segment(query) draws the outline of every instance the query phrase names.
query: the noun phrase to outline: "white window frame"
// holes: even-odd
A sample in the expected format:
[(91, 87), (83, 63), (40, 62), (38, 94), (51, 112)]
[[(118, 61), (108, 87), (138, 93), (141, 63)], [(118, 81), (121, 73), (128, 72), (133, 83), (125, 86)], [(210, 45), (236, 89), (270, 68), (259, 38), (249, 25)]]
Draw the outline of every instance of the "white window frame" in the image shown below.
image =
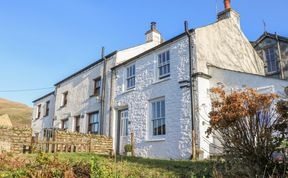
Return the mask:
[[(62, 128), (64, 130), (68, 130), (69, 128), (69, 117), (66, 118), (61, 121), (62, 123), (61, 129)], [(66, 125), (67, 122), (67, 128), (65, 127)]]
[[(99, 111), (94, 112), (90, 113), (88, 115), (88, 129), (87, 129), (89, 134), (93, 134), (98, 135), (100, 134), (100, 126), (101, 128), (100, 123), (100, 115)], [(96, 115), (97, 116), (96, 119), (97, 117), (96, 121), (90, 122), (90, 119), (92, 115)], [(97, 126), (96, 127), (94, 127), (98, 129), (94, 131), (93, 128), (89, 129), (90, 125), (94, 126), (93, 125)]]
[(124, 137), (128, 136), (128, 132), (129, 134), (128, 130), (129, 120), (129, 116), (128, 109), (126, 110), (122, 110), (120, 113), (120, 122), (121, 136)]
[[(126, 86), (127, 90), (129, 90), (135, 88), (136, 82), (136, 65), (134, 64), (131, 65), (126, 68)], [(129, 86), (129, 82), (131, 81), (133, 83), (130, 83), (134, 85)]]
[(162, 52), (157, 56), (158, 62), (158, 69), (157, 71), (158, 75), (158, 79), (160, 80), (170, 76), (170, 71), (171, 73), (170, 66), (170, 50), (165, 50), (167, 51)]
[[(167, 132), (166, 129), (166, 116), (167, 118), (166, 109), (166, 102), (164, 97), (156, 99), (150, 101), (150, 107), (151, 105), (150, 114), (151, 114), (149, 122), (150, 122), (150, 132), (149, 130), (151, 136), (154, 137), (161, 137), (165, 136)], [(159, 125), (158, 127), (155, 131), (154, 124), (158, 124), (155, 126)], [(161, 127), (160, 134), (158, 130), (160, 125), (163, 125)], [(159, 103), (159, 114), (158, 112), (157, 107)], [(162, 107), (164, 103), (164, 108), (162, 108)], [(163, 113), (164, 110), (164, 115)], [(156, 108), (154, 108), (155, 106)]]

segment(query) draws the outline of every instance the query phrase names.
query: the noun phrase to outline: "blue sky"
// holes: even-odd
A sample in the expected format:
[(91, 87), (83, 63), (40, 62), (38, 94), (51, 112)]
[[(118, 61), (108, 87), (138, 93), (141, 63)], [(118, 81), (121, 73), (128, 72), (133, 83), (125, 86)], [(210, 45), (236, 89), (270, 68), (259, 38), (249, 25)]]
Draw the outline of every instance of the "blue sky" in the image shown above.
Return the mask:
[[(19, 101), (31, 106), (33, 100), (53, 90), (49, 89), (37, 91), (13, 92), (2, 92), (8, 90), (15, 90), (53, 87), (55, 83), (100, 58), (101, 54), (101, 47), (105, 46), (107, 53), (139, 44), (145, 41), (144, 33), (148, 30), (151, 21), (156, 21), (158, 29), (165, 39), (169, 39), (183, 32), (183, 21), (188, 19), (190, 28), (203, 26), (214, 22), (216, 18), (216, 0), (179, 0), (175, 1), (159, 0), (108, 0), (102, 1), (96, 0), (0, 0), (0, 98), (6, 98), (15, 101)], [(276, 32), (281, 35), (288, 36), (287, 12), (288, 0), (265, 1), (261, 0), (232, 0), (232, 6), (241, 16), (241, 26), (249, 40), (254, 40), (263, 33), (263, 20), (265, 20), (269, 32)], [(223, 10), (223, 0), (218, 0), (218, 9)]]

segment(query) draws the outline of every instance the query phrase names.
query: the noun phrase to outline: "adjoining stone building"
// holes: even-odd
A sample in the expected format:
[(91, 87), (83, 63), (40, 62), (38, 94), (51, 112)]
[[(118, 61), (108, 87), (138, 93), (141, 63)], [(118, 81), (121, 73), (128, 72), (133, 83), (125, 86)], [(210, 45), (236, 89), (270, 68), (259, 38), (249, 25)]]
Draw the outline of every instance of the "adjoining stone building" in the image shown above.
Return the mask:
[(265, 31), (263, 35), (262, 35), (254, 42), (252, 44), (257, 52), (264, 62), (265, 64), (265, 72), (267, 76), (288, 80), (288, 38), (274, 34), (269, 33)]
[[(190, 30), (192, 44), (188, 44), (188, 36), (184, 33), (164, 42), (161, 38), (160, 32), (156, 28), (155, 22), (151, 24), (151, 28), (146, 34), (146, 43), (136, 47), (113, 52), (87, 67), (61, 81), (55, 85), (55, 91), (54, 114), (49, 117), (52, 122), (52, 127), (73, 132), (90, 133), (111, 136), (113, 140), (113, 151), (122, 155), (125, 145), (132, 142), (130, 134), (134, 133), (135, 155), (143, 157), (171, 159), (190, 159), (192, 152), (192, 127), (195, 127), (197, 148), (204, 153), (199, 158), (206, 158), (213, 154), (219, 153), (217, 139), (212, 136), (207, 138), (205, 133), (209, 125), (208, 113), (211, 109), (211, 105), (209, 89), (216, 86), (225, 85), (227, 89), (237, 89), (245, 87), (251, 87), (263, 92), (270, 92), (283, 93), (283, 87), (288, 85), (288, 81), (266, 77), (264, 63), (241, 30), (239, 14), (226, 5), (226, 9), (218, 15), (218, 21), (207, 26)], [(44, 97), (35, 102), (34, 111), (38, 108), (40, 103), (48, 98)], [(189, 58), (189, 49), (191, 49), (191, 58)], [(190, 70), (189, 66), (190, 61), (193, 66)], [(195, 108), (191, 113), (192, 103)], [(191, 103), (191, 86), (193, 93)], [(34, 116), (33, 123), (38, 121)], [(189, 75), (191, 69), (194, 75)], [(192, 79), (193, 86), (189, 85)], [(34, 133), (40, 131), (35, 129)], [(192, 126), (192, 116), (194, 125)]]

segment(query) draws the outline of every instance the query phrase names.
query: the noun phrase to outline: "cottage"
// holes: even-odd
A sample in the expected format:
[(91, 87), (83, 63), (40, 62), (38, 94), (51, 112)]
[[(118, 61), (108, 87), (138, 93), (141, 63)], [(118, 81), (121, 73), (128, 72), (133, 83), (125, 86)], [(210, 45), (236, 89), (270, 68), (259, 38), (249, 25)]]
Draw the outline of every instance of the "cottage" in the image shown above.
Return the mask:
[[(262, 92), (273, 92), (282, 93), (283, 87), (288, 85), (287, 81), (273, 78), (265, 77), (265, 66), (263, 61), (259, 56), (241, 30), (240, 21), (240, 15), (230, 7), (229, 1), (225, 1), (225, 10), (219, 13), (217, 22), (204, 27), (189, 30), (189, 33), (183, 33), (165, 42), (161, 39), (161, 35), (153, 21), (150, 29), (146, 34), (146, 44), (114, 52), (105, 56), (104, 51), (101, 59), (76, 73), (59, 82), (55, 86), (54, 96), (55, 102), (51, 100), (55, 111), (50, 117), (51, 127), (76, 132), (106, 135), (112, 137), (114, 152), (123, 154), (125, 145), (133, 142), (136, 156), (155, 158), (174, 159), (191, 159), (194, 142), (197, 150), (201, 150), (200, 158), (206, 158), (219, 152), (217, 139), (212, 136), (207, 138), (205, 132), (209, 125), (208, 113), (211, 109), (209, 88), (225, 84), (227, 89), (237, 89), (245, 87), (252, 87)], [(33, 123), (37, 122), (37, 114), (42, 105), (38, 105), (48, 98), (44, 97), (35, 102)], [(32, 125), (35, 133), (45, 129), (37, 127)], [(195, 130), (195, 140), (192, 139), (192, 130)], [(134, 140), (131, 140), (131, 132), (134, 136)]]

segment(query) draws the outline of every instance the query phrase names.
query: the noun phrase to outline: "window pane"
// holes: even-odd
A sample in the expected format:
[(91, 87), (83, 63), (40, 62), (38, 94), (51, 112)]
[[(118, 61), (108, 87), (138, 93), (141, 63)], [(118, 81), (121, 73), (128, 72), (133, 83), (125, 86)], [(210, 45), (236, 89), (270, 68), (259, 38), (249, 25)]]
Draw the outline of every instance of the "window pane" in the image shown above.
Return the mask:
[(163, 101), (165, 100), (161, 101), (161, 117), (165, 117), (165, 101)]
[(161, 110), (160, 106), (160, 102), (157, 102), (157, 118), (161, 117), (160, 116), (160, 108)]

